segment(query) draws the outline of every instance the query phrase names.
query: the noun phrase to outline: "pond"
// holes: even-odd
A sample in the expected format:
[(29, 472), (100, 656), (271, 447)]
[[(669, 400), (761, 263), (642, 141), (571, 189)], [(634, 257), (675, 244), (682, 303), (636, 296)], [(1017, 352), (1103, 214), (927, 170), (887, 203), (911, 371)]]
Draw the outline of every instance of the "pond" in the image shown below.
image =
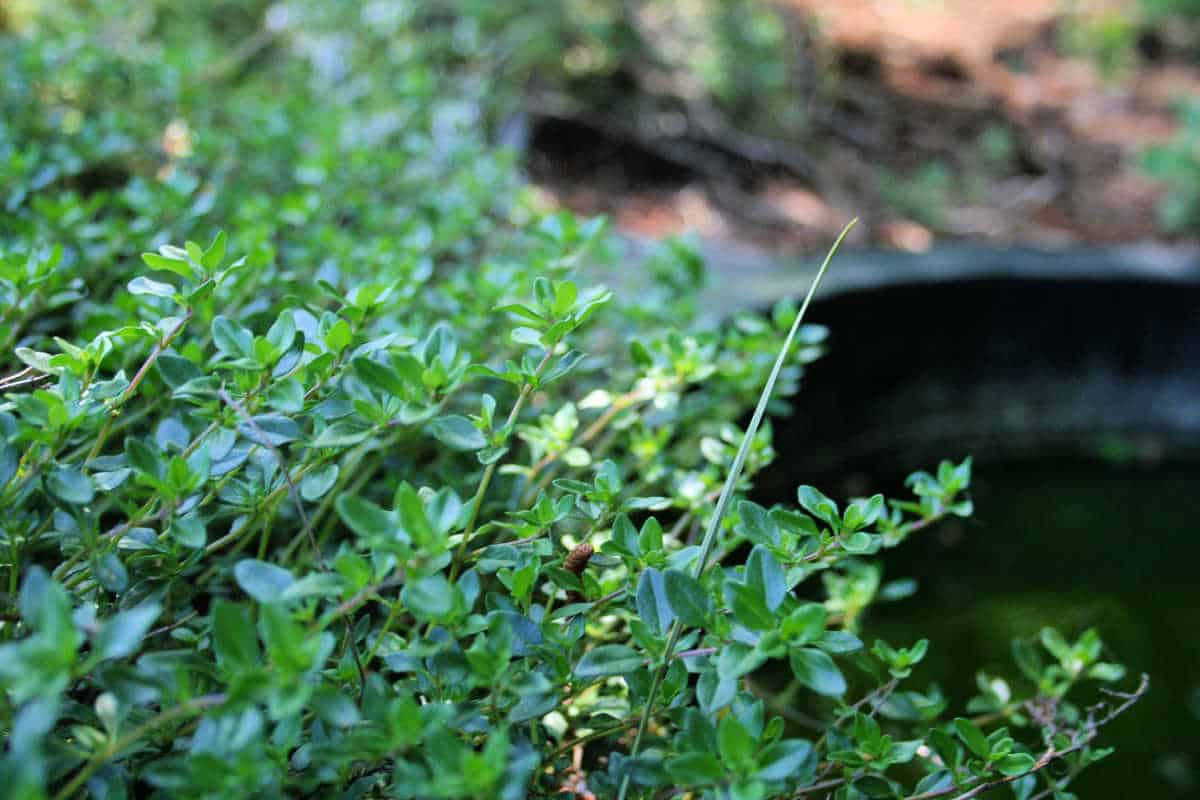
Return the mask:
[(977, 464), (976, 516), (913, 540), (885, 557), (886, 575), (915, 577), (920, 587), (917, 596), (879, 607), (864, 624), (864, 635), (906, 645), (923, 635), (932, 638), (928, 658), (912, 678), (919, 685), (935, 681), (959, 704), (975, 693), (974, 668), (1015, 678), (1008, 643), (1013, 638), (1034, 636), (1047, 624), (1073, 634), (1093, 626), (1101, 632), (1111, 658), (1152, 676), (1152, 690), (1142, 703), (1104, 733), (1102, 744), (1117, 746), (1118, 755), (1087, 772), (1073, 789), (1083, 798), (1194, 797), (1200, 785), (1200, 652), (1195, 631), (1200, 607), (1195, 575), (1200, 549), (1194, 526), (1200, 517), (1200, 470), (1193, 464), (1160, 465), (1153, 468), (1089, 461), (1047, 460), (1039, 463)]
[(1200, 648), (1197, 644), (1200, 481), (1200, 288), (1187, 282), (1122, 280), (976, 280), (848, 292), (814, 307), (812, 319), (832, 329), (831, 352), (806, 375), (793, 418), (775, 424), (779, 464), (759, 490), (763, 500), (792, 500), (797, 483), (811, 483), (844, 496), (882, 491), (900, 495), (904, 473), (973, 454), (976, 516), (925, 533), (883, 556), (886, 579), (912, 577), (920, 584), (916, 596), (879, 607), (863, 623), (862, 636), (905, 645), (924, 635), (932, 639), (928, 659), (913, 676), (915, 689), (936, 681), (959, 708), (974, 692), (977, 667), (1016, 680), (1008, 643), (1051, 624), (1071, 636), (1095, 626), (1111, 651), (1108, 656), (1152, 677), (1151, 692), (1140, 705), (1103, 735), (1119, 754), (1088, 772), (1074, 788), (1084, 798), (1189, 797), (1200, 793)]

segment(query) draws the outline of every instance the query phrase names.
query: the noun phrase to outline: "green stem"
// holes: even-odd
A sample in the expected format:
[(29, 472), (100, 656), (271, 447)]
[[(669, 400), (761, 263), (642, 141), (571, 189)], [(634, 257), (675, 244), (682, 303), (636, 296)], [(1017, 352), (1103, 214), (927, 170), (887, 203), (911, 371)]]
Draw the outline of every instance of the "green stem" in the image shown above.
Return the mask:
[[(777, 357), (728, 474), (702, 543), (700, 553), (694, 564), (693, 577), (699, 579), (706, 567), (725, 513), (736, 488), (754, 437), (757, 433), (780, 372), (791, 348), (792, 343), (833, 256), (849, 231), (858, 220), (854, 220), (844, 228), (830, 249), (812, 283)], [(664, 654), (655, 673), (630, 754), (630, 760), (636, 758), (646, 731), (656, 698), (682, 631), (681, 623), (675, 619), (670, 628)], [(617, 800), (626, 800), (631, 774), (627, 770), (620, 786)]]
[(225, 694), (213, 694), (196, 698), (161, 712), (147, 720), (94, 755), (74, 777), (54, 796), (54, 800), (64, 800), (76, 794), (89, 777), (107, 762), (138, 741), (149, 732), (158, 727), (181, 717), (187, 717), (213, 707), (224, 704), (228, 699)]
[[(452, 564), (449, 579), (452, 583), (459, 574), (466, 557), (470, 541), (474, 532), (483, 501), (499, 462), (494, 460), (485, 470), (472, 500), (470, 515)], [(535, 370), (532, 379), (523, 383), (517, 398), (508, 416), (503, 429), (506, 437), (511, 434), (511, 430), (518, 418), (521, 410), (529, 395), (535, 387), (542, 373), (548, 365), (554, 349), (550, 347)]]
[(130, 383), (118, 398), (84, 461), (85, 465), (93, 460), (99, 453), (107, 439), (113, 423), (121, 408), (132, 396), (162, 352), (167, 349), (184, 329), (193, 316), (193, 310), (189, 307), (175, 327), (156, 343), (150, 354), (135, 374)]
[(389, 612), (379, 633), (376, 639), (363, 662), (364, 667), (369, 667), (381, 646), (385, 636), (389, 632), (392, 625), (402, 604), (398, 601), (393, 601), (389, 606)]

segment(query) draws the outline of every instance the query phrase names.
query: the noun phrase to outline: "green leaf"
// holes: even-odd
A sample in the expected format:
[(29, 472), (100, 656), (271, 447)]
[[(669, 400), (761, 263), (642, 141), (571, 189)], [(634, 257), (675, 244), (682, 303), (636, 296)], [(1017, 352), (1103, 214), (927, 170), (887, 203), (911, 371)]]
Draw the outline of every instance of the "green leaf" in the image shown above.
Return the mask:
[(253, 339), (251, 332), (224, 316), (218, 315), (213, 320), (211, 328), (214, 343), (224, 354), (237, 358), (253, 358), (254, 354)]
[(990, 753), (990, 745), (987, 738), (979, 728), (969, 720), (961, 717), (953, 720), (953, 725), (959, 737), (973, 754), (982, 759), (986, 759)]
[(103, 588), (114, 593), (121, 592), (128, 588), (128, 572), (116, 553), (110, 552), (93, 559), (92, 564), (92, 573)]
[(736, 679), (720, 675), (715, 668), (702, 671), (696, 687), (696, 697), (702, 711), (707, 714), (713, 715), (733, 701), (737, 693), (738, 683)]
[(870, 550), (873, 544), (873, 539), (871, 535), (863, 531), (859, 531), (852, 534), (842, 540), (842, 546), (845, 551), (849, 553), (864, 553)]
[(431, 431), (438, 440), (452, 449), (463, 451), (472, 451), (481, 449), (487, 445), (487, 440), (483, 433), (467, 418), (459, 415), (452, 415), (435, 419), (430, 424)]
[(727, 772), (715, 755), (703, 752), (684, 752), (667, 761), (666, 768), (673, 781), (681, 786), (697, 786), (714, 783), (723, 780)]
[(736, 679), (754, 671), (766, 661), (767, 656), (758, 649), (745, 644), (735, 642), (725, 645), (721, 650), (717, 662), (717, 672), (724, 679)]
[(219, 664), (227, 669), (237, 671), (254, 668), (260, 664), (261, 654), (255, 629), (248, 609), (243, 605), (235, 603), (219, 597), (214, 604), (212, 616), (213, 648)]
[(1037, 778), (1033, 775), (1028, 775), (1014, 781), (1010, 784), (1014, 795), (1014, 800), (1030, 800), (1037, 786)]
[(170, 353), (164, 352), (160, 354), (156, 362), (156, 366), (164, 381), (171, 389), (177, 389), (192, 380), (200, 377), (205, 373), (189, 359)]
[(863, 649), (863, 643), (859, 638), (846, 631), (826, 631), (817, 643), (820, 648), (831, 654), (842, 654), (854, 652)]
[[(635, 557), (643, 555), (640, 548), (639, 533), (626, 514), (620, 514), (613, 520), (611, 544), (619, 551)], [(589, 488), (585, 484), (583, 489)]]
[(1040, 682), (1044, 666), (1033, 644), (1025, 639), (1014, 639), (1011, 646), (1014, 660), (1018, 667), (1028, 680), (1036, 684)]
[(213, 241), (203, 254), (200, 260), (202, 265), (209, 270), (214, 270), (218, 268), (225, 257), (227, 245), (227, 237), (223, 229), (216, 234)]
[(817, 763), (815, 750), (810, 742), (800, 739), (787, 739), (772, 744), (765, 748), (757, 759), (759, 767), (756, 774), (759, 779), (766, 781), (789, 781), (802, 785), (809, 780), (815, 772)]
[(814, 487), (807, 485), (801, 485), (798, 490), (798, 498), (802, 507), (812, 515), (832, 526), (839, 526), (840, 520), (837, 504)]
[(175, 288), (170, 284), (159, 282), (143, 276), (139, 276), (131, 280), (128, 284), (127, 288), (132, 294), (139, 295), (146, 295), (170, 298), (175, 295)]
[(352, 330), (349, 325), (345, 320), (338, 320), (325, 334), (325, 343), (332, 352), (339, 353), (346, 349), (353, 342), (353, 335)]
[(91, 479), (78, 468), (70, 466), (59, 466), (52, 470), (45, 478), (46, 488), (56, 499), (68, 505), (83, 506), (91, 503), (95, 496), (95, 490)]
[(685, 625), (692, 627), (703, 627), (707, 624), (712, 605), (712, 600), (697, 579), (681, 571), (673, 568), (664, 572), (664, 586), (668, 601), (677, 618)]
[(104, 660), (126, 657), (136, 652), (147, 631), (163, 610), (159, 604), (150, 602), (122, 612), (103, 625), (93, 644), (93, 652), (96, 658)]
[(724, 584), (725, 596), (736, 620), (750, 630), (759, 631), (775, 630), (777, 620), (767, 607), (764, 599), (757, 587), (730, 580)]
[(853, 786), (858, 796), (875, 799), (893, 798), (897, 797), (897, 793), (892, 784), (885, 778), (875, 775), (867, 775), (854, 780)]
[(0, 438), (0, 487), (6, 487), (17, 472), (20, 456), (16, 448)]
[(721, 758), (729, 767), (736, 771), (742, 771), (753, 763), (753, 757), (756, 741), (742, 725), (734, 714), (729, 714), (722, 718), (718, 726), (718, 747)]
[(1040, 637), (1042, 643), (1045, 648), (1061, 662), (1069, 662), (1073, 659), (1074, 655), (1071, 647), (1058, 631), (1053, 628), (1047, 627), (1041, 630)]
[(408, 388), (405, 381), (397, 371), (369, 358), (357, 358), (352, 363), (353, 370), (364, 383), (387, 396), (403, 397), (408, 394)]
[(370, 436), (371, 430), (363, 424), (347, 421), (338, 421), (322, 430), (310, 444), (315, 448), (343, 448), (359, 444)]
[(281, 412), (295, 414), (304, 410), (304, 388), (300, 381), (294, 377), (274, 382), (266, 394), (267, 400), (271, 407)]
[(348, 728), (357, 724), (361, 718), (358, 708), (350, 698), (338, 691), (331, 689), (326, 689), (313, 694), (312, 701), (312, 706), (315, 713), (322, 721), (339, 728)]
[(783, 620), (780, 626), (780, 632), (789, 643), (802, 645), (819, 640), (825, 632), (825, 627), (827, 612), (823, 605), (819, 603), (805, 603), (794, 610)]
[(886, 509), (884, 497), (879, 493), (867, 500), (857, 500), (850, 504), (843, 517), (843, 527), (848, 531), (855, 531), (873, 525)]
[(1100, 662), (1090, 667), (1087, 673), (1089, 678), (1106, 682), (1115, 682), (1121, 680), (1126, 675), (1126, 670), (1124, 666), (1119, 664), (1106, 662)]
[(646, 568), (639, 578), (636, 601), (639, 616), (657, 636), (665, 636), (675, 616), (666, 593), (665, 583), (662, 573), (653, 568)]
[(409, 483), (403, 481), (398, 488), (395, 495), (397, 515), (404, 532), (417, 546), (438, 551), (444, 543), (444, 537), (439, 537), (427, 516), (424, 504), (417, 492)]
[(762, 545), (757, 545), (752, 549), (746, 564), (746, 582), (762, 596), (768, 610), (773, 612), (783, 601), (787, 594), (786, 576), (782, 567), (768, 549)]
[(295, 421), (286, 416), (278, 414), (264, 414), (255, 416), (251, 420), (242, 422), (239, 426), (238, 430), (245, 438), (257, 444), (272, 447), (276, 447), (299, 439), (304, 436), (303, 432)]
[(234, 574), (239, 586), (249, 595), (260, 603), (270, 603), (278, 601), (285, 590), (295, 582), (295, 578), (290, 571), (270, 563), (254, 559), (243, 559), (235, 565)]
[(343, 494), (338, 496), (335, 505), (338, 514), (348, 527), (357, 534), (365, 538), (390, 536), (398, 529), (398, 522), (394, 513), (386, 510), (372, 502), (354, 495)]
[(738, 514), (742, 523), (742, 532), (748, 540), (757, 545), (768, 545), (776, 547), (780, 545), (781, 534), (778, 526), (763, 507), (749, 501), (741, 501), (738, 506)]
[(181, 276), (194, 283), (198, 282), (195, 271), (187, 261), (181, 258), (170, 258), (159, 254), (146, 252), (142, 254), (143, 262), (152, 269), (172, 272)]
[(34, 630), (54, 634), (75, 630), (71, 620), (71, 609), (69, 597), (65, 589), (51, 578), (50, 574), (40, 565), (34, 565), (28, 569), (21, 586), (19, 597), (19, 608), (22, 620)]
[(410, 580), (401, 592), (401, 600), (410, 611), (419, 619), (426, 622), (440, 622), (450, 617), (456, 608), (454, 588), (440, 572), (414, 580)]
[(844, 694), (847, 687), (845, 679), (833, 660), (824, 651), (806, 647), (793, 650), (790, 656), (790, 662), (793, 674), (799, 682), (821, 695), (833, 697), (838, 697)]
[(1036, 759), (1031, 755), (1024, 753), (1011, 753), (996, 761), (996, 768), (1003, 774), (1007, 776), (1014, 776), (1021, 775), (1028, 772), (1033, 769), (1036, 764)]
[(307, 473), (302, 480), (299, 487), (300, 494), (303, 499), (310, 502), (316, 501), (325, 495), (335, 484), (339, 475), (339, 466), (335, 463), (329, 463), (314, 469)]
[(577, 677), (586, 680), (624, 674), (636, 670), (644, 665), (646, 659), (627, 645), (600, 645), (585, 653), (576, 666), (574, 672)]

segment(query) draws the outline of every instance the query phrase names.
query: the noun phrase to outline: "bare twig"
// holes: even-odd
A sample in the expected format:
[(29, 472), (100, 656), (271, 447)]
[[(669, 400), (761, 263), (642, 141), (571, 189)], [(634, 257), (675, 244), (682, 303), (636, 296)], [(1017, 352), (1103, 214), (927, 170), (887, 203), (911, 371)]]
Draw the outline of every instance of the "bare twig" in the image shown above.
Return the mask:
[[(1094, 740), (1101, 729), (1126, 712), (1142, 698), (1149, 689), (1149, 676), (1143, 674), (1136, 690), (1131, 693), (1107, 692), (1113, 696), (1119, 698), (1123, 701), (1108, 710), (1106, 714), (1098, 719), (1090, 718), (1082, 729), (1076, 732), (1070, 745), (1060, 749), (1050, 746), (1029, 770), (1015, 775), (1006, 776), (982, 782), (962, 793), (954, 796), (953, 800), (970, 800), (989, 790), (1011, 783), (1027, 775), (1033, 774), (1045, 768), (1051, 764), (1081, 750)], [(946, 788), (910, 796), (907, 800), (929, 800), (949, 795), (960, 788), (953, 786)], [(1092, 709), (1092, 715), (1105, 706), (1101, 705)]]

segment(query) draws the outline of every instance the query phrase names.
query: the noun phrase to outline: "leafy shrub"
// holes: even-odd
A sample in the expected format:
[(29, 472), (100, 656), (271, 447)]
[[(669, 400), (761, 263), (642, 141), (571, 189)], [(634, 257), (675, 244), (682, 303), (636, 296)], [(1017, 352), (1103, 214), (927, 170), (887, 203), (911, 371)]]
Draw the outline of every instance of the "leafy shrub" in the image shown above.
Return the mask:
[[(515, 797), (556, 795), (566, 786), (604, 796), (648, 796), (675, 785), (712, 797), (967, 796), (1006, 783), (1021, 797), (1060, 787), (1106, 752), (1090, 746), (1100, 727), (1139, 695), (1088, 707), (1088, 682), (1121, 679), (1093, 631), (1071, 642), (1052, 630), (1016, 648), (1020, 682), (981, 674), (979, 698), (952, 720), (941, 692), (902, 685), (929, 645), (860, 640), (870, 603), (890, 591), (873, 556), (950, 515), (969, 515), (970, 461), (911, 477), (912, 499), (858, 498), (842, 505), (803, 485), (796, 504), (766, 508), (748, 499), (753, 477), (775, 458), (764, 410), (781, 413), (826, 336), (789, 303), (713, 326), (696, 317), (700, 264), (682, 245), (668, 243), (610, 292), (593, 284), (622, 254), (599, 223), (546, 212), (482, 135), (478, 85), (467, 68), (445, 69), (453, 49), (405, 4), (369, 3), (359, 15), (299, 2), (265, 9), (266, 35), (216, 0), (184, 15), (167, 3), (103, 3), (88, 17), (53, 5), (6, 23), (0, 96), (4, 207), (0, 220), (0, 508), (0, 568), (5, 591), (0, 630), (0, 771), (8, 797)], [(770, 664), (785, 665), (791, 685), (776, 697), (754, 683)], [(803, 734), (784, 719), (810, 716), (820, 731)]]
[(1178, 111), (1180, 130), (1172, 141), (1148, 148), (1143, 155), (1143, 166), (1147, 173), (1166, 184), (1168, 191), (1158, 207), (1160, 221), (1164, 228), (1174, 231), (1200, 230), (1200, 101), (1181, 102)]
[(590, 112), (628, 112), (632, 100), (641, 100), (647, 112), (703, 113), (695, 124), (710, 123), (714, 111), (742, 128), (773, 134), (795, 134), (803, 132), (805, 108), (796, 100), (807, 88), (796, 67), (807, 66), (808, 55), (799, 50), (800, 21), (773, 3), (762, 0), (697, 0), (684, 6), (663, 0), (644, 0), (638, 3), (586, 0), (543, 3), (532, 0), (502, 3), (481, 3), (465, 0), (452, 4), (460, 16), (458, 26), (495, 57), (505, 74), (504, 88), (552, 92)]

